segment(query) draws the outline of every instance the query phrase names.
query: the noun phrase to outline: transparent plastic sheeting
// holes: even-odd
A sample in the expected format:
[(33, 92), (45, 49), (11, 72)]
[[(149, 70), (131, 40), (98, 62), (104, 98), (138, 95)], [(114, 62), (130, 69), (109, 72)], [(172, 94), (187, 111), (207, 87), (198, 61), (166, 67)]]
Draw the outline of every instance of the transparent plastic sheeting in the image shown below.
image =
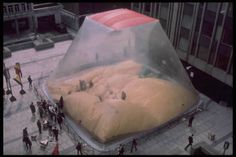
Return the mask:
[[(120, 29), (115, 29), (95, 20), (88, 16), (85, 19), (83, 24), (64, 57), (60, 62), (48, 80), (47, 85), (48, 94), (57, 102), (62, 94), (65, 102), (64, 109), (67, 115), (71, 117), (76, 123), (82, 125), (96, 138), (103, 143), (124, 135), (145, 131), (159, 126), (182, 114), (192, 107), (198, 101), (198, 94), (194, 88), (172, 45), (158, 20), (146, 23)], [(85, 85), (85, 89), (82, 89), (81, 80)]]

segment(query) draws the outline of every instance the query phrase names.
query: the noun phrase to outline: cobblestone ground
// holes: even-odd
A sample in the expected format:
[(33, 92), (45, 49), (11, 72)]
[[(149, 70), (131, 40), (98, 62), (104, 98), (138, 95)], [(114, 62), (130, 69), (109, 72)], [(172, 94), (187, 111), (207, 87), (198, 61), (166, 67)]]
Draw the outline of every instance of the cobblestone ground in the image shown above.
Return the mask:
[[(36, 52), (34, 49), (21, 50), (13, 53), (12, 57), (4, 60), (7, 67), (10, 67), (10, 73), (12, 78), (15, 76), (13, 67), (16, 62), (20, 62), (23, 74), (22, 80), (24, 84), (24, 89), (27, 93), (21, 96), (19, 93), (20, 88), (18, 84), (11, 79), (13, 93), (17, 100), (14, 103), (9, 101), (9, 95), (5, 96), (4, 101), (3, 126), (4, 142), (3, 140), (4, 154), (7, 155), (13, 154), (22, 155), (32, 154), (39, 155), (44, 155), (51, 154), (56, 144), (54, 140), (48, 144), (47, 148), (43, 151), (40, 147), (39, 140), (44, 139), (48, 137), (48, 131), (45, 129), (40, 137), (36, 123), (39, 116), (37, 113), (35, 117), (32, 116), (29, 105), (33, 100), (34, 104), (39, 98), (35, 94), (28, 86), (27, 78), (30, 74), (34, 84), (40, 92), (40, 86), (43, 82), (54, 69), (61, 58), (65, 55), (66, 51), (71, 43), (71, 41), (66, 41), (62, 42), (56, 43), (54, 48)], [(138, 151), (130, 152), (131, 143), (125, 144), (125, 154), (131, 155), (148, 154), (178, 155), (182, 154), (189, 155), (189, 150), (185, 152), (184, 148), (187, 144), (188, 140), (188, 136), (192, 133), (194, 134), (194, 144), (204, 141), (213, 147), (219, 154), (223, 154), (223, 145), (226, 140), (230, 142), (230, 148), (224, 153), (228, 155), (233, 153), (232, 125), (233, 121), (233, 115), (232, 108), (228, 108), (220, 105), (212, 101), (204, 95), (201, 96), (202, 101), (207, 105), (207, 109), (201, 112), (197, 113), (193, 122), (193, 126), (190, 130), (187, 126), (188, 121), (180, 121), (161, 130), (162, 131), (152, 133), (145, 137), (138, 139)], [(65, 155), (76, 155), (75, 145), (80, 138), (73, 133), (70, 129), (68, 131), (68, 126), (64, 124), (62, 132), (60, 130), (58, 145), (59, 143), (59, 153)], [(32, 141), (32, 151), (27, 151), (22, 141), (22, 130), (26, 127), (28, 128), (29, 136), (33, 135), (37, 135), (37, 141)], [(99, 152), (84, 144), (84, 154), (117, 154), (117, 150), (112, 151), (107, 153)], [(208, 137), (209, 132), (215, 134), (216, 138), (215, 142), (210, 141)], [(4, 83), (4, 87), (6, 90), (5, 83)]]

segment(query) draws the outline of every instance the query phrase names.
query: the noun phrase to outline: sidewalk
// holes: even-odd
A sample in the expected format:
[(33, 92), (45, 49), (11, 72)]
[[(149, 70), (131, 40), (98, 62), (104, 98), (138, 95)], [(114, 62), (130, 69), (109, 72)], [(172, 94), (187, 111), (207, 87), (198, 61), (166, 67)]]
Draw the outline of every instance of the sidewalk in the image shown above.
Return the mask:
[[(55, 145), (55, 141), (50, 143), (45, 151), (41, 150), (39, 143), (32, 141), (32, 152), (28, 152), (26, 151), (22, 141), (22, 129), (26, 127), (28, 128), (29, 136), (34, 135), (39, 135), (36, 123), (39, 116), (37, 114), (35, 120), (32, 116), (29, 105), (32, 101), (35, 103), (37, 98), (32, 91), (28, 89), (27, 78), (30, 74), (34, 84), (42, 83), (57, 65), (59, 61), (65, 54), (72, 41), (65, 41), (63, 42), (55, 43), (55, 47), (53, 48), (37, 52), (33, 49), (22, 50), (14, 52), (11, 57), (4, 60), (6, 67), (10, 67), (11, 81), (13, 92), (17, 100), (13, 103), (9, 102), (9, 96), (5, 96), (3, 120), (4, 147), (3, 151), (4, 155), (17, 154), (17, 155), (34, 154), (42, 155), (51, 154)], [(137, 140), (138, 144), (138, 151), (130, 153), (130, 145), (126, 145), (124, 154), (136, 155), (141, 154), (151, 154), (159, 155), (157, 154), (179, 155), (184, 154), (189, 156), (189, 150), (185, 152), (184, 148), (187, 144), (188, 140), (188, 136), (192, 133), (194, 133), (193, 144), (197, 144), (199, 142), (204, 141), (209, 144), (221, 154), (223, 151), (223, 145), (226, 140), (230, 141), (230, 146), (225, 154), (233, 154), (233, 138), (232, 140), (233, 132), (233, 113), (232, 108), (229, 108), (219, 105), (202, 94), (201, 99), (206, 103), (208, 103), (208, 109), (197, 114), (193, 122), (193, 128), (189, 129), (187, 126), (188, 121), (182, 121), (169, 127), (164, 129), (160, 132), (155, 132), (143, 138)], [(66, 127), (63, 127), (63, 130), (59, 136), (59, 153), (67, 155), (76, 155), (75, 145), (77, 141), (69, 132), (68, 134)], [(22, 96), (19, 94), (20, 86), (11, 79), (15, 77), (13, 65), (17, 62), (21, 63), (21, 65), (23, 76), (24, 87), (26, 94)], [(105, 153), (92, 150), (86, 146), (85, 154), (105, 154)], [(213, 144), (208, 138), (208, 133), (214, 133), (216, 136), (216, 140)], [(43, 131), (42, 138), (48, 137), (48, 130)], [(116, 152), (110, 152), (110, 154), (119, 154)], [(4, 84), (4, 89), (5, 88), (5, 81)]]

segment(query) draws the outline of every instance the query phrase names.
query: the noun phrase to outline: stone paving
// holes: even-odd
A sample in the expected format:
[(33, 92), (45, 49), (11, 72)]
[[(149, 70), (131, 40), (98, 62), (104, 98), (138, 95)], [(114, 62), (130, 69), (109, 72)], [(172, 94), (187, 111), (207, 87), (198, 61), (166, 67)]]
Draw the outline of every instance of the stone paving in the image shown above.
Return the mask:
[[(15, 76), (13, 67), (16, 62), (21, 63), (24, 87), (26, 94), (22, 95), (19, 94), (20, 86), (11, 79), (12, 88), (14, 95), (17, 99), (17, 101), (11, 103), (9, 100), (9, 95), (5, 97), (4, 103), (3, 124), (4, 135), (3, 148), (4, 146), (3, 152), (5, 155), (16, 154), (22, 155), (33, 154), (42, 155), (51, 154), (56, 143), (55, 141), (50, 142), (46, 150), (41, 150), (39, 142), (32, 141), (32, 151), (27, 151), (22, 141), (22, 129), (26, 127), (28, 128), (29, 135), (37, 135), (38, 140), (46, 138), (49, 135), (47, 130), (44, 131), (40, 137), (36, 123), (39, 116), (37, 113), (33, 118), (29, 106), (30, 102), (36, 102), (37, 98), (32, 90), (29, 89), (27, 79), (28, 75), (31, 75), (33, 82), (36, 86), (41, 84), (55, 68), (61, 58), (65, 55), (66, 51), (71, 43), (71, 40), (62, 42), (55, 43), (55, 47), (50, 49), (39, 51), (32, 49), (23, 50), (14, 52), (11, 57), (4, 60), (6, 67), (10, 67), (11, 78)], [(125, 154), (132, 155), (147, 154), (154, 155), (182, 155), (180, 154), (189, 155), (189, 150), (185, 152), (184, 148), (188, 142), (188, 136), (193, 133), (194, 135), (193, 139), (195, 144), (204, 141), (213, 147), (219, 154), (223, 154), (223, 145), (226, 140), (230, 142), (230, 147), (224, 154), (233, 154), (233, 138), (232, 140), (233, 132), (233, 113), (232, 108), (222, 106), (212, 101), (207, 97), (201, 94), (201, 99), (207, 104), (207, 109), (201, 112), (197, 113), (193, 122), (193, 126), (190, 130), (187, 126), (188, 121), (181, 121), (170, 126), (158, 132), (152, 133), (145, 137), (138, 139), (138, 151), (130, 153), (130, 144), (125, 144)], [(59, 150), (60, 154), (71, 155), (76, 155), (75, 145), (77, 141), (71, 133), (69, 133), (65, 125), (60, 133), (59, 138)], [(85, 154), (105, 154), (105, 153), (94, 150), (86, 146)], [(213, 133), (217, 136), (215, 142), (210, 141), (208, 138), (208, 133)], [(109, 154), (117, 154), (117, 151), (113, 152)], [(6, 90), (5, 83), (5, 78), (4, 81), (4, 87)]]

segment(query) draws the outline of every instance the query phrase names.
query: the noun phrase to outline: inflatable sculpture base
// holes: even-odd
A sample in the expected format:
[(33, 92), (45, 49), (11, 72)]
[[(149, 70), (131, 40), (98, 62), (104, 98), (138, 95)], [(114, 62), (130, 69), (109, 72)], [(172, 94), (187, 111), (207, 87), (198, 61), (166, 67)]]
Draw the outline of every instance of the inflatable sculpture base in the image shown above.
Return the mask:
[(160, 126), (185, 112), (196, 102), (198, 98), (197, 94), (187, 89), (175, 82), (170, 80), (167, 80), (156, 77), (154, 73), (143, 74), (143, 65), (140, 64), (132, 60), (129, 60), (107, 66), (103, 66), (87, 69), (85, 70), (70, 76), (48, 81), (47, 86), (49, 94), (53, 99), (54, 101), (58, 101), (62, 95), (64, 99), (64, 111), (76, 123), (81, 125), (86, 129), (101, 142), (106, 143), (118, 137), (125, 136), (129, 134), (145, 131)]

